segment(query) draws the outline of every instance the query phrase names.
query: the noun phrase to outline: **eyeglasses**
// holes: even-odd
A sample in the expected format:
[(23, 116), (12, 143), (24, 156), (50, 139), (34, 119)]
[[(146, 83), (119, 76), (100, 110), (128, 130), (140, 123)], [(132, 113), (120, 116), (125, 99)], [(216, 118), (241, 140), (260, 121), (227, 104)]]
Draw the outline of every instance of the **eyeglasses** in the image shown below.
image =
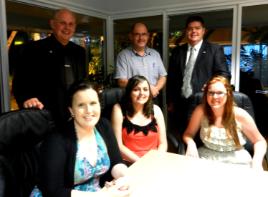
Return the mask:
[(135, 37), (147, 37), (148, 35), (148, 33), (133, 33), (131, 34)]
[(224, 97), (227, 93), (226, 92), (218, 91), (208, 91), (207, 95), (213, 97), (215, 95), (218, 97)]

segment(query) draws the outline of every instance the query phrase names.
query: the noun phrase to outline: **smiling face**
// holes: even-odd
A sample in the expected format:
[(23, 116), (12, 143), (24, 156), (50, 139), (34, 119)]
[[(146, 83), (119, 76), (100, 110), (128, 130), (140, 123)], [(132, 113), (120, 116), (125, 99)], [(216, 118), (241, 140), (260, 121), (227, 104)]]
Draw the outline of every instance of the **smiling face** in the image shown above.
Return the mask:
[(58, 12), (55, 15), (54, 20), (53, 18), (50, 22), (50, 25), (53, 31), (53, 33), (57, 40), (63, 45), (67, 45), (69, 41), (73, 35), (75, 31), (76, 26), (76, 22), (75, 17), (70, 11), (66, 10), (62, 10)]
[(191, 46), (195, 46), (198, 43), (203, 39), (205, 33), (205, 29), (202, 24), (202, 23), (198, 21), (194, 21), (189, 23), (186, 29), (186, 34), (188, 41), (188, 42)]
[(147, 81), (143, 81), (139, 83), (138, 82), (137, 86), (136, 86), (132, 89), (131, 94), (130, 96), (133, 104), (136, 105), (134, 104), (139, 104), (144, 105), (148, 100), (150, 96), (150, 89), (149, 85)]
[(73, 96), (72, 105), (69, 109), (71, 113), (74, 118), (74, 123), (75, 121), (76, 128), (82, 128), (84, 129), (89, 128), (93, 129), (99, 120), (101, 111), (99, 100), (97, 93), (94, 89), (84, 89), (86, 90), (81, 90), (76, 92)]
[(227, 100), (227, 90), (222, 82), (218, 81), (217, 82), (210, 84), (208, 88), (207, 95), (207, 101), (209, 105), (212, 109), (215, 109), (224, 108), (224, 106)]
[(132, 31), (129, 36), (130, 40), (131, 40), (133, 47), (136, 51), (140, 51), (145, 49), (146, 46), (149, 39), (149, 34), (147, 28), (144, 24), (140, 23), (136, 23)]

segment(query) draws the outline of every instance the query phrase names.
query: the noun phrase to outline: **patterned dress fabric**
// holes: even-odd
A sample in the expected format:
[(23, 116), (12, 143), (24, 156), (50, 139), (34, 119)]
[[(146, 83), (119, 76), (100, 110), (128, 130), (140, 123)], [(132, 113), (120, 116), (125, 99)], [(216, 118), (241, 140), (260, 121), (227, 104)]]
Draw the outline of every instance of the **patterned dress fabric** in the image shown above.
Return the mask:
[(145, 154), (150, 150), (155, 149), (157, 149), (159, 144), (159, 139), (158, 128), (156, 120), (153, 116), (152, 121), (148, 124), (144, 126), (141, 126), (134, 124), (125, 116), (123, 121), (122, 136), (123, 144), (140, 157), (141, 157)]
[(97, 131), (95, 131), (97, 144), (97, 152), (98, 156), (97, 161), (95, 165), (93, 165), (90, 163), (88, 158), (90, 153), (88, 150), (84, 149), (82, 145), (78, 143), (78, 150), (76, 156), (75, 170), (74, 181), (75, 185), (74, 189), (82, 191), (96, 191), (100, 189), (99, 183), (99, 179), (101, 175), (106, 173), (105, 172), (109, 170), (110, 164), (110, 162), (105, 143), (100, 135)]
[[(225, 128), (219, 128), (213, 125), (209, 125), (207, 118), (204, 118), (201, 124), (200, 137), (204, 145), (198, 149), (199, 154), (200, 158), (215, 160), (227, 163), (241, 164), (246, 165), (251, 165), (252, 158), (247, 150), (246, 151), (243, 147), (241, 148), (237, 148), (233, 139), (227, 135)], [(244, 135), (242, 134), (241, 129), (241, 124), (240, 126), (238, 122), (237, 125), (237, 130), (239, 139), (241, 146), (245, 145), (246, 143), (246, 139)]]
[[(99, 181), (100, 177), (109, 169), (110, 165), (110, 160), (107, 152), (107, 148), (103, 139), (97, 130), (98, 129), (95, 129), (95, 133), (97, 145), (97, 160), (95, 165), (92, 165), (89, 160), (90, 154), (90, 152), (85, 148), (89, 147), (79, 143), (77, 145), (77, 149), (75, 165), (74, 180), (75, 186), (73, 189), (81, 191), (88, 191), (92, 192), (100, 190)], [(42, 197), (42, 193), (36, 186), (29, 197)]]

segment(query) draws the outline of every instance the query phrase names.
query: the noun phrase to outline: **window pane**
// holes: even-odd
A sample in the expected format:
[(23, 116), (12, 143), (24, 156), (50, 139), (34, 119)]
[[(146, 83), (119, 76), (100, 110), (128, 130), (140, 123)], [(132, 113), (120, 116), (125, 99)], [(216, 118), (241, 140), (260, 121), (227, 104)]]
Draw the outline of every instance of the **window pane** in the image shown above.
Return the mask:
[(268, 124), (267, 120), (268, 112), (268, 57), (267, 49), (268, 41), (268, 19), (267, 14), (268, 4), (264, 5), (252, 6), (247, 7), (243, 7), (242, 12), (242, 28), (241, 35), (240, 68), (240, 90), (250, 96), (254, 106), (256, 123), (262, 133), (266, 136), (266, 132), (268, 131)]

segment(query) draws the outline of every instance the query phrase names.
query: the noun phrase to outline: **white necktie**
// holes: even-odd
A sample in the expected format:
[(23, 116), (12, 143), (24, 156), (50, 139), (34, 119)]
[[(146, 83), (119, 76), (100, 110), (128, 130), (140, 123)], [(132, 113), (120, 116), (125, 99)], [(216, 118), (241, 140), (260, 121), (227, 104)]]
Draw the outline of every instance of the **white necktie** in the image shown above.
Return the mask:
[(192, 95), (192, 90), (191, 81), (193, 69), (195, 62), (195, 57), (194, 52), (195, 54), (195, 50), (192, 46), (190, 49), (190, 54), (189, 59), (186, 65), (184, 73), (183, 82), (182, 91), (182, 95), (186, 98), (187, 98)]

